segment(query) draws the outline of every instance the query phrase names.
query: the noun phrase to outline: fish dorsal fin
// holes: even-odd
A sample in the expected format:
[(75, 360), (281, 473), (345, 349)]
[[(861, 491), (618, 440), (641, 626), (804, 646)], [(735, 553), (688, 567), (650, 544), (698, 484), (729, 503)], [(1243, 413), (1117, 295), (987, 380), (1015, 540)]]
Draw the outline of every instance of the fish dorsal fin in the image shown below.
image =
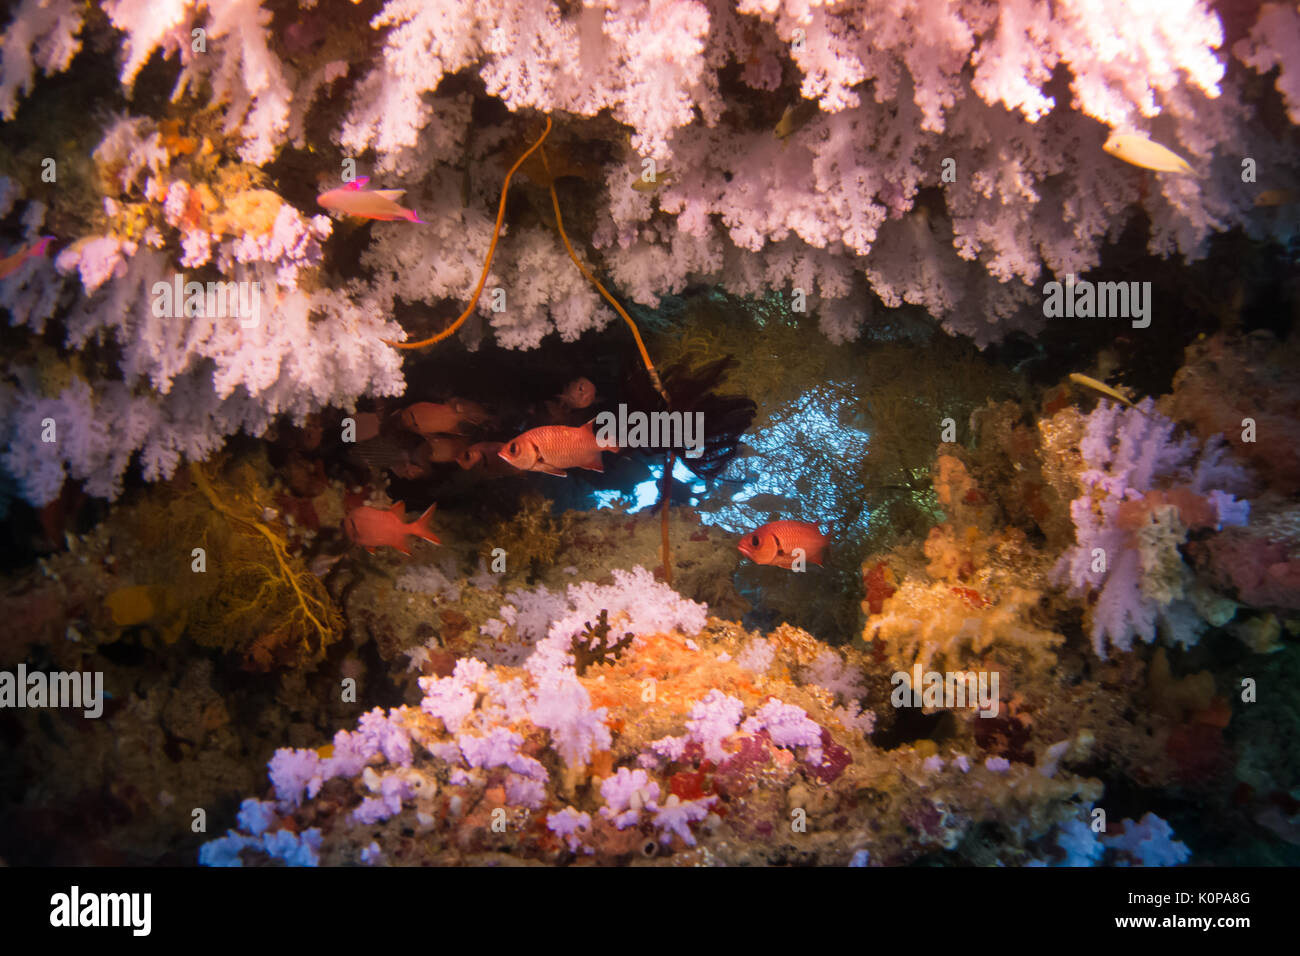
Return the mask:
[(405, 190), (401, 189), (389, 189), (387, 190), (373, 190), (373, 194), (389, 201), (394, 202), (398, 202), (404, 194)]
[(388, 512), (395, 515), (400, 520), (404, 518), (404, 504), (401, 502), (395, 502), (388, 510)]
[(358, 191), (362, 189), (369, 183), (369, 176), (356, 177), (353, 181), (346, 184), (344, 188), (351, 191)]

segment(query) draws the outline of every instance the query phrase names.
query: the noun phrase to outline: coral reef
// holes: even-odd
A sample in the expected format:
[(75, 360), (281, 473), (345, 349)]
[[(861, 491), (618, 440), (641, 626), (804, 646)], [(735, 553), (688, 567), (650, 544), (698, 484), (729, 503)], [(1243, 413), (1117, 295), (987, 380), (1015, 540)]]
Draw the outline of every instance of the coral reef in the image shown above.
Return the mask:
[[(1299, 13), (1293, 3), (982, 0), (536, 0), (17, 0), (0, 13), (0, 736), (0, 864), (1150, 866), (1300, 863), (1300, 342)], [(590, 445), (612, 416), (618, 441)]]

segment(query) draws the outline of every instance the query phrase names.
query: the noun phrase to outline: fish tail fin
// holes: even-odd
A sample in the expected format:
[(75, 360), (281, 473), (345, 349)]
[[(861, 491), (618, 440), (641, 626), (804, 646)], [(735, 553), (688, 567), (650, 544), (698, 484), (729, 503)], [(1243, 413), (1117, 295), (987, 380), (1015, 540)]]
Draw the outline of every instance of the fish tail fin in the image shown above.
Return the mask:
[(410, 529), (410, 533), (418, 537), (436, 544), (442, 543), (432, 528), (431, 523), (433, 514), (437, 506), (436, 501), (418, 517)]
[[(597, 460), (600, 456), (599, 452), (606, 451), (615, 454), (619, 453), (622, 449), (616, 444), (601, 444), (596, 437), (594, 424), (597, 419), (594, 417), (585, 423), (581, 427), (591, 434), (597, 445)], [(604, 470), (602, 468), (594, 470)]]
[(421, 219), (416, 211), (412, 209), (405, 210), (405, 219), (413, 223), (423, 224), (426, 222)]
[(34, 256), (43, 256), (49, 244), (56, 238), (52, 236), (42, 236), (33, 248), (31, 254)]

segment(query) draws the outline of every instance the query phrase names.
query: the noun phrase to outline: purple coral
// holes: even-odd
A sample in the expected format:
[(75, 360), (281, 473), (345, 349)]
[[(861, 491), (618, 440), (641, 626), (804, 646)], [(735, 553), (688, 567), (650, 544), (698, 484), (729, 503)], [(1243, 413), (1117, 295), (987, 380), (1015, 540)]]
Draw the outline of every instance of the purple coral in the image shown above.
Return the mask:
[(470, 657), (457, 662), (452, 676), (445, 678), (422, 677), (418, 681), (425, 694), (420, 707), (427, 713), (442, 720), (449, 733), (458, 733), (462, 725), (474, 709), (478, 694), (476, 686), (487, 670), (487, 664)]
[(605, 779), (601, 785), (601, 793), (606, 805), (600, 809), (600, 815), (610, 820), (619, 829), (625, 829), (638, 821), (643, 810), (652, 812), (658, 809), (658, 800), (661, 791), (658, 783), (650, 780), (644, 769), (630, 770), (624, 766), (613, 776)]
[(544, 780), (518, 774), (513, 772), (507, 774), (505, 783), (506, 799), (510, 804), (525, 807), (532, 810), (540, 809), (545, 803), (547, 798), (547, 789)]
[(377, 707), (360, 717), (357, 733), (364, 739), (364, 749), (371, 753), (380, 752), (386, 761), (394, 765), (409, 766), (412, 761), (412, 752), (409, 732), (400, 719)]
[(788, 705), (773, 696), (752, 716), (741, 725), (746, 733), (755, 734), (762, 730), (766, 730), (775, 744), (787, 748), (801, 746), (815, 747), (821, 743), (822, 727), (809, 718), (804, 710), (794, 705)]
[(717, 797), (711, 796), (689, 801), (681, 801), (675, 794), (669, 796), (663, 805), (655, 812), (654, 825), (660, 830), (660, 842), (668, 844), (675, 833), (687, 846), (696, 846), (696, 840), (690, 828), (690, 824), (699, 822), (706, 817), (712, 804), (717, 801)]
[(320, 758), (316, 751), (303, 749), (279, 748), (268, 763), (269, 778), (276, 791), (277, 800), (284, 806), (295, 807), (299, 805), (310, 781), (318, 775)]
[[(578, 811), (570, 805), (561, 810), (547, 815), (547, 825), (549, 830), (567, 841), (570, 851), (576, 852), (582, 844), (582, 837), (590, 832), (591, 826), (591, 818), (589, 813)], [(587, 852), (591, 852), (588, 847)]]
[(353, 819), (365, 825), (372, 825), (387, 819), (401, 811), (403, 801), (412, 798), (411, 785), (405, 777), (395, 772), (389, 772), (378, 778), (373, 789), (377, 789), (379, 795), (365, 798), (353, 812)]
[[(1250, 509), (1247, 502), (1237, 500), (1229, 490), (1243, 490), (1247, 480), (1243, 469), (1224, 458), (1226, 449), (1221, 440), (1201, 446), (1193, 436), (1175, 438), (1176, 423), (1155, 411), (1153, 401), (1148, 398), (1132, 409), (1104, 401), (1088, 417), (1079, 447), (1087, 469), (1079, 476), (1086, 493), (1071, 503), (1077, 545), (1065, 554), (1052, 573), (1057, 581), (1070, 581), (1075, 593), (1101, 590), (1092, 611), (1092, 641), (1098, 656), (1105, 658), (1107, 643), (1121, 650), (1130, 650), (1135, 636), (1150, 644), (1173, 595), (1166, 595), (1152, 582), (1157, 562), (1177, 560), (1155, 537), (1159, 529), (1153, 526), (1146, 540), (1120, 523), (1121, 503), (1139, 499), (1153, 491), (1176, 486), (1205, 497), (1214, 511), (1218, 526), (1245, 523)], [(1184, 643), (1193, 643), (1196, 633), (1183, 631), (1175, 636)], [(1167, 620), (1174, 622), (1184, 619), (1174, 614)]]
[(243, 801), (237, 820), (240, 828), (255, 836), (259, 836), (270, 827), (277, 817), (276, 807), (273, 803), (250, 798)]
[(744, 711), (744, 704), (741, 700), (714, 689), (692, 707), (686, 723), (690, 739), (702, 745), (706, 759), (720, 763), (727, 756), (721, 744), (735, 732)]
[(567, 669), (542, 677), (528, 710), (529, 716), (533, 723), (548, 730), (551, 736), (553, 747), (570, 766), (584, 765), (590, 758), (593, 750), (607, 750), (611, 745), (611, 734), (605, 723), (607, 708), (592, 709), (589, 695), (572, 670)]
[(311, 828), (300, 835), (286, 830), (261, 833), (261, 839), (231, 830), (224, 836), (207, 842), (200, 847), (199, 856), (200, 865), (215, 867), (242, 867), (241, 851), (245, 849), (260, 849), (273, 859), (279, 859), (289, 866), (300, 867), (317, 866), (319, 862), (318, 852), (321, 844), (321, 831), (317, 828)]
[(463, 734), (458, 737), (458, 745), (467, 764), (472, 768), (485, 768), (504, 766), (525, 777), (541, 781), (547, 780), (547, 771), (539, 761), (519, 752), (525, 738), (505, 727), (493, 727), (484, 737)]
[(1174, 866), (1185, 862), (1191, 857), (1191, 851), (1184, 843), (1172, 839), (1173, 831), (1170, 825), (1156, 814), (1149, 812), (1136, 822), (1131, 820), (1123, 821), (1123, 832), (1113, 836), (1102, 837), (1101, 841), (1107, 848), (1122, 854), (1138, 866)]

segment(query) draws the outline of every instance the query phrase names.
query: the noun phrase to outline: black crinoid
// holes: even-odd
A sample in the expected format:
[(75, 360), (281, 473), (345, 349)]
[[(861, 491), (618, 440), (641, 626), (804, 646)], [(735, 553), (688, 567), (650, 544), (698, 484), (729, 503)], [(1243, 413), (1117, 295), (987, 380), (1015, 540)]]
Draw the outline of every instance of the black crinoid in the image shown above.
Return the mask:
[(681, 413), (682, 419), (700, 413), (703, 427), (702, 452), (696, 456), (687, 455), (685, 447), (659, 447), (653, 451), (662, 456), (669, 452), (699, 478), (710, 481), (716, 479), (737, 453), (741, 437), (751, 426), (757, 410), (756, 402), (747, 396), (718, 394), (715, 390), (735, 361), (731, 355), (726, 356), (697, 367), (680, 362), (670, 367), (662, 376), (663, 387), (672, 401), (669, 407), (641, 369), (632, 371), (627, 387), (629, 413), (639, 411), (652, 415), (665, 412)]

